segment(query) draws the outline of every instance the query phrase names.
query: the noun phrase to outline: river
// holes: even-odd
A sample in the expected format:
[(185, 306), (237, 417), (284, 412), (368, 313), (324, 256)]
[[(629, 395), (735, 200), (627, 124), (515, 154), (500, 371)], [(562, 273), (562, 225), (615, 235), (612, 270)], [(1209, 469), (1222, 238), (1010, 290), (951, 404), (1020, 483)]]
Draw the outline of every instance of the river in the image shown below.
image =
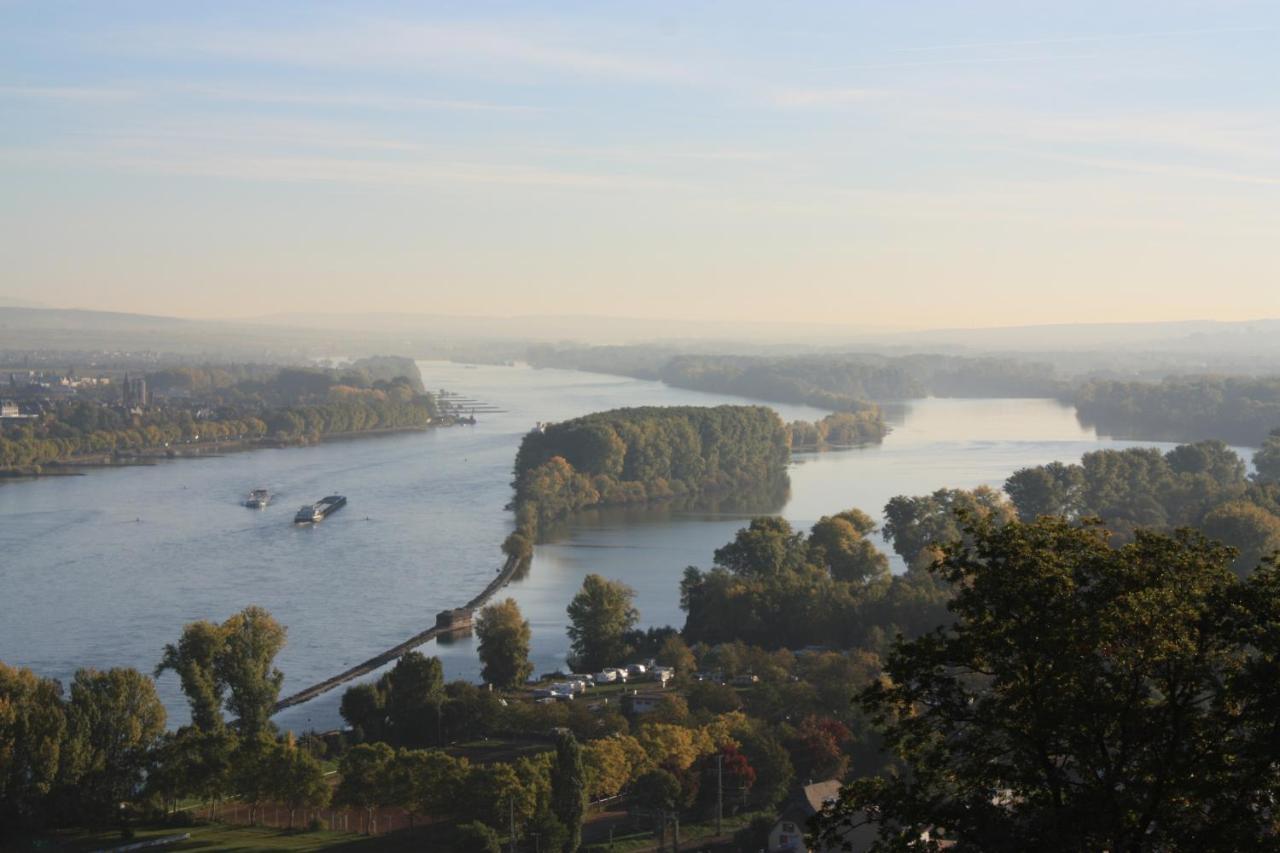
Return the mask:
[[(483, 587), (502, 561), (498, 545), (512, 528), (509, 480), (520, 437), (534, 424), (622, 406), (741, 403), (739, 398), (670, 388), (659, 383), (570, 371), (422, 362), (424, 382), (491, 403), (505, 412), (481, 415), (477, 425), (129, 467), (90, 471), (87, 475), (5, 483), (0, 488), (0, 660), (68, 681), (78, 666), (132, 666), (149, 672), (188, 620), (225, 618), (250, 603), (267, 607), (288, 629), (288, 642), (278, 659), (286, 695), (372, 656), (433, 623), (436, 611), (462, 603)], [(1078, 423), (1072, 409), (1049, 400), (927, 399), (894, 407), (893, 430), (880, 446), (794, 457), (791, 494), (784, 505), (712, 510), (661, 507), (584, 514), (555, 530), (553, 540), (538, 546), (528, 575), (507, 588), (533, 627), (532, 656), (538, 673), (561, 666), (567, 649), (565, 607), (587, 573), (596, 572), (631, 584), (644, 625), (682, 625), (677, 586), (685, 565), (708, 566), (712, 553), (756, 512), (778, 511), (799, 527), (850, 506), (876, 514), (891, 496), (1002, 482), (1014, 469), (1059, 459), (1073, 461), (1090, 449), (1142, 444), (1101, 438)], [(299, 730), (337, 726), (340, 689), (276, 717), (281, 725)], [(473, 638), (422, 649), (441, 656), (449, 679), (479, 676)], [(314, 528), (290, 524), (297, 506), (334, 492), (348, 495), (349, 505)], [(176, 677), (168, 672), (157, 684), (174, 726), (188, 718)], [(278, 495), (265, 511), (240, 506), (248, 490), (261, 484)], [(801, 406), (774, 405), (786, 420), (821, 418), (827, 412)]]

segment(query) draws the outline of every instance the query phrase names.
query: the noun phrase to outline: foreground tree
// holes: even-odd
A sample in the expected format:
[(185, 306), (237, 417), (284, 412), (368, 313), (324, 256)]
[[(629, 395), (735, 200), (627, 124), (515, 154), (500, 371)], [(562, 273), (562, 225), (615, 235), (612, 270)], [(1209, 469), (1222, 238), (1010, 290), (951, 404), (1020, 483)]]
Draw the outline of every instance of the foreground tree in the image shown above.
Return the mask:
[(484, 607), (480, 612), (475, 629), (479, 642), (478, 655), (483, 665), (482, 677), (486, 682), (505, 689), (517, 687), (525, 681), (534, 668), (528, 657), (531, 634), (530, 623), (524, 619), (514, 599), (508, 598), (502, 602)]
[(576, 671), (596, 671), (606, 666), (622, 664), (631, 651), (625, 640), (625, 634), (634, 627), (639, 615), (632, 602), (634, 591), (622, 582), (608, 580), (596, 574), (589, 574), (585, 578), (581, 589), (567, 608), (570, 621), (567, 632), (571, 640), (572, 655), (571, 662)]
[(173, 670), (178, 676), (191, 709), (192, 726), (202, 731), (212, 731), (223, 727), (222, 707), (226, 685), (216, 672), (217, 661), (225, 652), (226, 636), (221, 627), (207, 621), (198, 621), (185, 625), (179, 643), (166, 645), (162, 659), (154, 674), (157, 678), (166, 670)]
[(444, 698), (443, 668), (438, 658), (426, 656), (415, 650), (404, 654), (378, 686), (384, 690), (388, 724), (394, 743), (414, 748), (423, 747), (434, 741), (439, 710)]
[(73, 681), (69, 705), (67, 741), (61, 770), (62, 778), (73, 786), (69, 792), (81, 817), (103, 819), (115, 813), (120, 803), (132, 798), (140, 787), (152, 747), (156, 745), (164, 730), (166, 715), (151, 679), (132, 669), (116, 668), (104, 672), (88, 669), (78, 670)]
[(333, 794), (333, 800), (336, 805), (363, 809), (366, 813), (365, 834), (371, 834), (376, 831), (374, 813), (376, 809), (392, 802), (396, 798), (392, 787), (391, 764), (396, 754), (391, 747), (383, 743), (357, 745), (345, 754), (339, 766), (340, 782)]
[(885, 668), (885, 678), (863, 691), (860, 703), (882, 727), (887, 746), (906, 766), (902, 775), (856, 781), (815, 823), (827, 843), (870, 822), (879, 832), (878, 850), (935, 849), (937, 838), (956, 842), (955, 850), (1129, 851), (1278, 849), (1271, 806), (1280, 780), (1280, 740), (1275, 736), (1280, 694), (1280, 570), (1268, 563), (1244, 581), (1231, 572), (1232, 551), (1189, 531), (1164, 536), (1139, 530), (1132, 544), (1112, 549), (1105, 530), (1046, 517), (1029, 524), (978, 523), (966, 530), (968, 544), (950, 545), (935, 570), (955, 586), (954, 626), (896, 645)]
[(575, 853), (581, 845), (581, 830), (587, 804), (587, 788), (581, 747), (572, 734), (562, 734), (557, 738), (555, 760), (552, 766), (550, 782), (551, 788), (550, 805), (555, 817), (567, 832), (562, 847), (564, 853)]
[(56, 681), (40, 678), (29, 670), (12, 668), (0, 663), (0, 838), (5, 829), (37, 823), (41, 818), (45, 800), (57, 779), (67, 723), (60, 687)]
[(237, 717), (237, 728), (241, 735), (252, 738), (267, 731), (284, 676), (272, 663), (285, 642), (286, 630), (263, 608), (252, 606), (229, 618), (220, 628), (225, 644), (215, 662), (216, 676), (229, 690), (228, 707)]

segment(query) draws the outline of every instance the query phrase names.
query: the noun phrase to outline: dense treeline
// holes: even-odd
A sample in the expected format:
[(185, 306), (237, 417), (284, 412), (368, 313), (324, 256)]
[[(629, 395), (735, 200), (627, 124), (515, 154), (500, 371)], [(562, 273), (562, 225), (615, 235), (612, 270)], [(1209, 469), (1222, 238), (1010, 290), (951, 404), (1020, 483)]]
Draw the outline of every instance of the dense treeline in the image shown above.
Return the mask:
[(1280, 437), (1274, 437), (1256, 457), (1260, 474), (1250, 481), (1243, 460), (1218, 440), (1179, 446), (1165, 453), (1152, 448), (1095, 451), (1084, 455), (1079, 464), (1055, 463), (1016, 471), (1004, 486), (1024, 521), (1046, 514), (1070, 519), (1099, 518), (1121, 538), (1132, 536), (1136, 529), (1170, 530), (1181, 527), (1194, 527), (1238, 550), (1237, 567), (1242, 572), (1252, 570), (1262, 557), (1280, 548), (1280, 487), (1266, 451), (1280, 446)]
[(773, 410), (760, 406), (723, 406), (715, 407), (640, 407), (598, 413), (547, 426), (525, 436), (516, 458), (514, 487), (518, 529), (523, 536), (534, 538), (540, 524), (591, 506), (627, 504), (686, 495), (728, 491), (784, 481), (789, 454), (786, 428)]
[(860, 772), (816, 821), (811, 843), (824, 849), (869, 849), (1221, 851), (1278, 849), (1273, 815), (1267, 806), (1280, 790), (1280, 743), (1274, 736), (1280, 701), (1274, 682), (1280, 659), (1276, 628), (1280, 613), (1280, 570), (1266, 562), (1245, 579), (1230, 571), (1232, 552), (1186, 529), (1172, 535), (1138, 531), (1130, 542), (1117, 548), (1106, 530), (1044, 515), (1031, 523), (971, 523), (962, 542), (950, 543), (930, 571), (955, 592), (950, 608), (954, 621), (947, 629), (896, 642), (885, 663), (884, 675), (858, 691), (857, 705), (874, 725), (897, 768), (891, 775)]
[(416, 395), (404, 385), (393, 385), (392, 390), (334, 388), (327, 400), (304, 405), (277, 407), (222, 407), (215, 413), (200, 417), (191, 408), (156, 408), (135, 412), (83, 401), (61, 404), (37, 418), (7, 424), (0, 433), (0, 468), (25, 469), (82, 456), (153, 451), (199, 442), (272, 440), (292, 442), (317, 439), (328, 434), (395, 428), (426, 427), (436, 414), (435, 400), (429, 395)]
[(1280, 426), (1280, 377), (1181, 376), (1166, 379), (1158, 383), (1106, 381), (1088, 382), (1069, 395), (1083, 423), (1093, 425), (1106, 434), (1152, 440), (1172, 440), (1193, 441), (1212, 438), (1257, 447), (1271, 431)]
[(387, 390), (393, 385), (406, 385), (418, 395), (425, 392), (420, 370), (411, 358), (379, 356), (360, 359), (337, 368), (246, 364), (235, 364), (177, 367), (148, 372), (145, 377), (152, 392), (162, 395), (187, 396), (207, 401), (229, 403), (251, 401), (280, 405), (294, 404), (310, 399), (324, 399), (334, 387)]
[(858, 412), (871, 400), (897, 400), (930, 396), (975, 397), (1040, 397), (1060, 395), (1066, 386), (1050, 365), (1004, 358), (951, 356), (928, 354), (897, 356), (838, 353), (796, 356), (763, 356), (676, 354), (661, 348), (631, 347), (600, 347), (560, 349), (543, 346), (530, 351), (529, 360), (537, 366), (565, 367), (661, 380), (673, 386), (786, 403), (804, 404), (839, 412)]
[(857, 412), (835, 412), (815, 422), (795, 421), (787, 425), (789, 442), (792, 449), (817, 450), (844, 448), (881, 441), (888, 432), (888, 427), (878, 406), (873, 405)]
[(961, 537), (959, 511), (1000, 521), (1011, 519), (1015, 511), (999, 492), (983, 487), (973, 491), (943, 489), (921, 498), (895, 497), (885, 509), (887, 520), (883, 533), (909, 568), (904, 574), (890, 575), (888, 559), (870, 541), (876, 525), (868, 515), (854, 508), (819, 520), (809, 532), (795, 531), (784, 518), (759, 517), (714, 555), (714, 567), (707, 571), (688, 567), (681, 584), (681, 608), (687, 613), (683, 634), (689, 642), (718, 643), (740, 641), (766, 648), (820, 646), (879, 649), (896, 634), (917, 635), (947, 621), (946, 605), (951, 592), (927, 571), (939, 552), (936, 545)]

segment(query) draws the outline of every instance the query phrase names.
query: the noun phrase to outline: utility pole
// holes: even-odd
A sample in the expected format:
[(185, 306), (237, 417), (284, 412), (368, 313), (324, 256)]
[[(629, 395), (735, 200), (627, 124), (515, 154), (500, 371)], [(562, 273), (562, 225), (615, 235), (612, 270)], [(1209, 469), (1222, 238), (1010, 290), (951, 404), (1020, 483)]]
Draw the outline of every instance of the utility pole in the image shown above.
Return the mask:
[(509, 801), (509, 808), (510, 806), (509, 817), (510, 845), (509, 846), (510, 853), (516, 853), (516, 840), (514, 818), (514, 795), (512, 795)]
[(723, 752), (719, 752), (717, 756), (717, 796), (716, 819), (716, 832), (717, 838), (723, 834), (722, 822), (723, 814)]

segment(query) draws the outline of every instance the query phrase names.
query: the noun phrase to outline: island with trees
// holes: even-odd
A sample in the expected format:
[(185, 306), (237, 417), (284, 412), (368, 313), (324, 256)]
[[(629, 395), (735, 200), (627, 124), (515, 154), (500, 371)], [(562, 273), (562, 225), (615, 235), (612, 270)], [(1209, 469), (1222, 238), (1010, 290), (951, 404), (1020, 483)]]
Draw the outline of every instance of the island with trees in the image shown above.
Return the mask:
[(628, 504), (785, 484), (789, 450), (787, 429), (775, 412), (762, 406), (722, 406), (714, 407), (636, 407), (597, 413), (541, 427), (524, 436), (516, 458), (514, 479), (517, 534), (532, 542), (537, 538), (540, 525), (590, 507)]

